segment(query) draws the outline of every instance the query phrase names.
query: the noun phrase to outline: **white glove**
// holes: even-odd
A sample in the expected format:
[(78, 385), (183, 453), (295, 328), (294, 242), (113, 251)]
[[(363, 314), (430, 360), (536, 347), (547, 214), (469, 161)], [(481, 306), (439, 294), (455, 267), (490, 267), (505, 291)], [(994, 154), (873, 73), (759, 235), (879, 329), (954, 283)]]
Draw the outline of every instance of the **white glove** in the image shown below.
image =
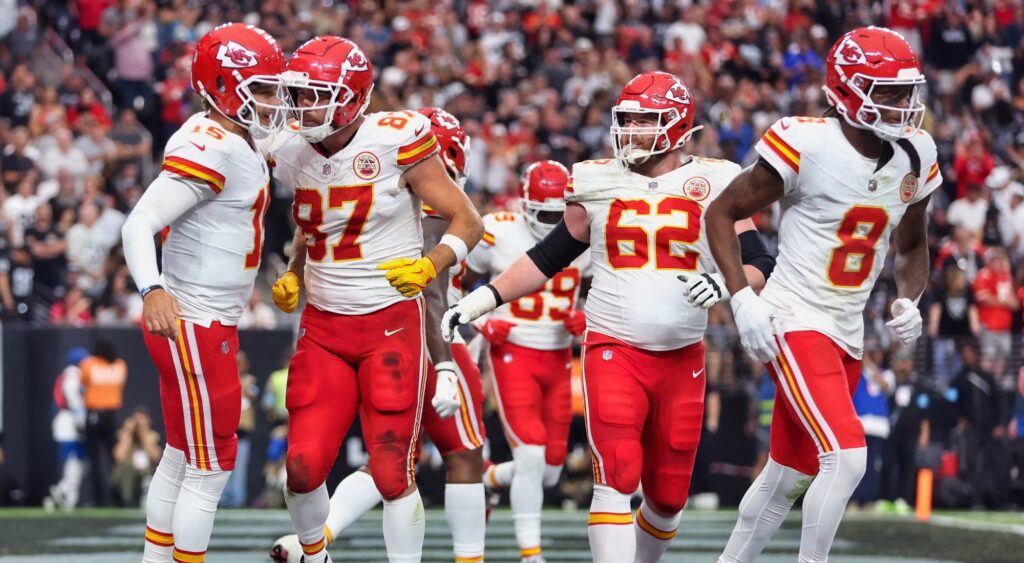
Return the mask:
[(891, 306), (892, 320), (886, 323), (886, 326), (890, 327), (904, 345), (910, 344), (918, 338), (922, 334), (923, 321), (919, 310), (914, 302), (907, 298), (901, 298), (894, 301)]
[(498, 304), (496, 294), (489, 284), (475, 290), (464, 297), (444, 314), (441, 325), (441, 333), (444, 340), (449, 343), (453, 341), (457, 325), (467, 324), (496, 308)]
[(743, 348), (750, 357), (760, 362), (765, 363), (770, 361), (780, 353), (776, 342), (772, 323), (772, 317), (775, 312), (774, 307), (763, 300), (748, 285), (731, 297), (730, 303)]
[(691, 306), (707, 309), (722, 301), (728, 300), (730, 296), (725, 286), (724, 277), (718, 273), (695, 273), (687, 274), (683, 273), (676, 277), (684, 283), (683, 293)]
[(441, 419), (447, 419), (459, 411), (461, 407), (461, 402), (457, 376), (455, 372), (455, 364), (451, 361), (440, 362), (434, 366), (437, 376), (434, 396), (430, 402)]

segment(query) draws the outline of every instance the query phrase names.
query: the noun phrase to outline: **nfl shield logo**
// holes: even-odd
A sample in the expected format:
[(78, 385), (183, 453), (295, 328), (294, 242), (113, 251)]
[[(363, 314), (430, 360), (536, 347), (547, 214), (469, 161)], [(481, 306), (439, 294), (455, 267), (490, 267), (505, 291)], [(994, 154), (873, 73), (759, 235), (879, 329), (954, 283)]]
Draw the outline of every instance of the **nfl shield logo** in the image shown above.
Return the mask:
[(224, 355), (228, 354), (229, 350), (230, 350), (229, 345), (227, 341), (223, 341), (221, 345), (221, 350)]
[(868, 190), (872, 192), (876, 191), (878, 184), (876, 179), (870, 179), (868, 185)]
[(614, 353), (610, 350), (604, 350), (602, 354), (602, 358), (604, 361), (608, 361), (612, 359)]
[(658, 187), (658, 182), (654, 181), (650, 181), (648, 185), (649, 190), (656, 190)]
[(323, 164), (322, 173), (325, 177), (326, 176), (330, 175), (332, 171), (332, 167), (330, 163), (328, 162)]

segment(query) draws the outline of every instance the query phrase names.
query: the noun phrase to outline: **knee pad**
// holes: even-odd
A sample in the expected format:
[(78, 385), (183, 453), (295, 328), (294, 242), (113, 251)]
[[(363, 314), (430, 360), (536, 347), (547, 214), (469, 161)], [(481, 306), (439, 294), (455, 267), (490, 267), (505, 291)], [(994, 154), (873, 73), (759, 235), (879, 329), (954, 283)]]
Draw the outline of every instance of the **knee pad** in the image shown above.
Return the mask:
[(301, 444), (291, 444), (288, 448), (286, 461), (287, 477), (287, 485), (290, 490), (302, 494), (311, 492), (324, 482), (334, 461), (333, 452), (329, 460), (326, 453), (314, 443)]
[(563, 467), (562, 465), (545, 465), (543, 479), (543, 484), (545, 488), (550, 488), (556, 486), (559, 482)]
[(638, 488), (642, 469), (642, 446), (636, 441), (621, 441), (611, 443), (610, 456), (604, 458), (605, 468), (604, 466), (605, 476), (609, 485), (618, 491), (625, 494), (631, 494)]
[(409, 457), (407, 448), (393, 443), (386, 443), (370, 446), (369, 470), (375, 485), (384, 500), (392, 500), (400, 496), (410, 485)]
[(860, 482), (866, 471), (867, 463), (867, 448), (851, 448), (819, 455), (820, 474), (834, 473), (836, 477), (834, 482), (836, 486), (844, 489), (848, 488), (852, 492)]
[(515, 464), (515, 470), (517, 474), (527, 475), (539, 482), (542, 478), (544, 473), (545, 463), (545, 447), (534, 445), (523, 445), (514, 448), (512, 453)]
[(185, 473), (186, 463), (184, 452), (170, 446), (165, 446), (161, 459), (154, 473), (154, 476), (162, 479), (169, 483), (180, 486), (184, 478)]
[(215, 470), (202, 470), (191, 467), (186, 467), (185, 472), (185, 477), (181, 488), (189, 490), (204, 501), (211, 504), (215, 510), (223, 491), (230, 477), (231, 471)]
[(371, 361), (371, 382), (369, 396), (369, 402), (377, 411), (390, 413), (404, 411), (414, 406), (419, 388), (420, 375), (408, 356), (403, 352), (395, 350), (389, 350), (374, 355)]

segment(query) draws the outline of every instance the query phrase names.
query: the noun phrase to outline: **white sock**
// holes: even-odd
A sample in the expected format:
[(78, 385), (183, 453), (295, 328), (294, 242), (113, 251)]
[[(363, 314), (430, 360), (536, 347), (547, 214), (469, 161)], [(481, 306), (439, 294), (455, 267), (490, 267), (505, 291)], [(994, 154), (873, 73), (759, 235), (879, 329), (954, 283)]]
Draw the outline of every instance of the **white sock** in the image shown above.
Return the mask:
[(174, 539), (172, 531), (174, 510), (185, 472), (185, 459), (183, 451), (166, 446), (160, 461), (151, 480), (146, 499), (146, 531), (143, 558), (143, 563), (168, 563), (172, 561), (172, 553), (174, 545)]
[(817, 563), (827, 561), (830, 549), (848, 502), (866, 470), (867, 449), (862, 447), (835, 451), (819, 455), (819, 472), (808, 489), (803, 503), (803, 525), (798, 563)]
[[(201, 470), (186, 465), (185, 474), (173, 513), (173, 536), (176, 559), (194, 559), (198, 556), (205, 556), (208, 547), (217, 509), (221, 496), (232, 471), (223, 471)], [(176, 557), (179, 552), (192, 557)]]
[(595, 485), (590, 511), (588, 535), (594, 563), (620, 563), (633, 561), (636, 549), (636, 537), (632, 527), (632, 519), (630, 503), (630, 496), (619, 492), (605, 485)]
[(455, 558), (457, 563), (483, 561), (486, 523), (485, 517), (486, 507), (484, 488), (482, 482), (473, 484), (445, 484), (445, 513), (452, 536)]
[(499, 489), (503, 489), (509, 487), (514, 477), (515, 466), (513, 461), (503, 463), (490, 466), (484, 474), (484, 482), (487, 487), (492, 490)]
[(422, 556), (422, 551), (425, 529), (425, 516), (421, 497), (418, 490), (414, 490), (412, 494), (395, 500), (384, 500), (383, 533), (390, 563), (418, 563)]
[(671, 516), (666, 517), (659, 514), (650, 508), (645, 500), (638, 509), (634, 525), (636, 540), (636, 553), (634, 559), (634, 563), (657, 563), (671, 543), (676, 533), (681, 515), (681, 511)]
[(357, 470), (349, 475), (339, 483), (330, 499), (330, 507), (326, 525), (330, 533), (329, 542), (333, 541), (349, 526), (383, 500), (371, 476), (367, 472)]
[(754, 561), (760, 554), (781, 525), (793, 504), (811, 484), (812, 476), (801, 473), (791, 468), (781, 465), (769, 458), (764, 469), (748, 489), (739, 506), (739, 514), (737, 522), (720, 559), (720, 563), (749, 563)]
[(541, 553), (541, 513), (544, 495), (543, 482), (545, 467), (545, 446), (522, 445), (512, 450), (516, 466), (510, 489), (510, 501), (513, 515), (516, 539), (523, 558)]
[(58, 485), (61, 489), (64, 497), (64, 509), (70, 510), (76, 507), (79, 499), (81, 483), (84, 467), (83, 461), (77, 457), (70, 457), (64, 462), (62, 479)]
[(543, 485), (545, 489), (553, 487), (559, 484), (563, 466), (561, 465), (546, 465), (544, 470), (543, 479)]
[(321, 485), (308, 493), (295, 493), (285, 487), (285, 497), (287, 508), (303, 550), (306, 563), (323, 563), (327, 557), (325, 531), (325, 524), (330, 508), (330, 502), (327, 491), (326, 484)]

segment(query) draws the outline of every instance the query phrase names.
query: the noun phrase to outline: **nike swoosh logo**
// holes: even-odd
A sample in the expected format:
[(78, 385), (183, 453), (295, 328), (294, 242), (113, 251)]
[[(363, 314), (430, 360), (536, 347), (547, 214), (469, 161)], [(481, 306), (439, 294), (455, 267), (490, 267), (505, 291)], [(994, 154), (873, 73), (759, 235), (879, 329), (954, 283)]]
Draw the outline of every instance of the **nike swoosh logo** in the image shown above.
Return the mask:
[(393, 331), (385, 330), (384, 333), (385, 336), (388, 337), (397, 333), (405, 329), (403, 327)]
[(195, 147), (201, 151), (205, 151), (206, 147), (204, 143), (201, 145), (193, 141), (189, 142), (195, 146)]
[(418, 137), (425, 127), (425, 125), (421, 125), (414, 133), (414, 135)]
[(692, 377), (695, 378), (697, 378), (706, 370), (703, 368), (697, 371), (692, 371)]

